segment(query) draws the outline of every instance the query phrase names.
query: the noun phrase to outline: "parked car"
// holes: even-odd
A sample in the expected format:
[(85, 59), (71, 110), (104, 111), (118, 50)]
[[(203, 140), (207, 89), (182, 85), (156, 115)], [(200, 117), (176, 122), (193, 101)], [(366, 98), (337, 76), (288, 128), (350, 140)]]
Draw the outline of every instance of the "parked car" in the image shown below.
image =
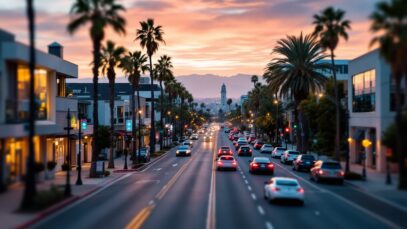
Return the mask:
[(299, 154), (300, 156), (300, 152), (293, 150), (286, 150), (280, 158), (281, 163), (286, 164), (292, 163)]
[(271, 154), (272, 152), (272, 148), (273, 148), (271, 144), (265, 144), (261, 147), (260, 152), (261, 153), (267, 153)]
[(271, 157), (276, 158), (280, 158), (287, 149), (282, 147), (275, 147), (273, 150)]
[(299, 202), (302, 206), (304, 203), (304, 190), (300, 185), (296, 179), (283, 177), (275, 177), (270, 179), (270, 180), (265, 182), (264, 191), (264, 198), (269, 201), (272, 202), (276, 200), (295, 200)]
[(239, 157), (240, 156), (252, 156), (252, 149), (246, 144), (247, 145), (242, 145), (239, 149), (237, 153)]
[(189, 146), (185, 145), (180, 145), (182, 146), (179, 146), (176, 152), (176, 153), (177, 158), (179, 156), (191, 156), (191, 150)]
[(267, 173), (273, 175), (274, 173), (274, 165), (270, 160), (269, 158), (265, 157), (254, 157), (253, 160), (249, 160), (250, 164), (249, 165), (249, 172), (252, 173)]
[(254, 148), (258, 150), (259, 149), (265, 144), (261, 141), (257, 140), (256, 140), (254, 144)]
[(217, 170), (221, 170), (230, 169), (236, 171), (237, 169), (237, 162), (233, 156), (227, 155), (228, 156), (224, 155), (217, 159), (217, 164), (216, 162), (217, 168)]
[(140, 160), (141, 161), (145, 163), (149, 162), (150, 160), (150, 153), (149, 148), (145, 147), (140, 148), (140, 152), (139, 150), (140, 154), (138, 155), (139, 154), (135, 155), (141, 157), (139, 158)]
[(303, 170), (309, 171), (313, 166), (315, 161), (315, 157), (313, 155), (303, 154), (303, 155), (296, 156), (298, 157), (293, 161), (293, 169), (298, 171)]
[(343, 184), (344, 180), (344, 173), (339, 162), (335, 161), (324, 161), (320, 160), (316, 162), (315, 162), (313, 167), (311, 168), (310, 173), (311, 179), (317, 182), (319, 182), (325, 180), (330, 180), (338, 182), (339, 184)]
[(218, 157), (225, 155), (233, 155), (233, 153), (230, 147), (228, 146), (222, 146), (218, 151)]

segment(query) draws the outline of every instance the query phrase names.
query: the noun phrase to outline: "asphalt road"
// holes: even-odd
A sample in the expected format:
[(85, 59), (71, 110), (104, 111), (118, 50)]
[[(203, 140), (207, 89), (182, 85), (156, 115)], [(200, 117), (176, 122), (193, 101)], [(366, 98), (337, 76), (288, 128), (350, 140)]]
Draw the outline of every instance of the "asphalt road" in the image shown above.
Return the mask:
[[(407, 213), (399, 210), (348, 185), (317, 184), (309, 180), (309, 174), (292, 171), (290, 166), (280, 164), (278, 160), (273, 160), (276, 166), (274, 176), (280, 176), (297, 178), (305, 191), (305, 206), (300, 206), (289, 204), (271, 204), (263, 198), (264, 181), (269, 179), (270, 175), (253, 175), (248, 172), (248, 161), (251, 157), (237, 157), (239, 166), (238, 171), (214, 171), (214, 155), (218, 148), (225, 145), (232, 146), (226, 134), (220, 132), (212, 143), (206, 143), (199, 140), (195, 144), (191, 157), (175, 157), (174, 150), (142, 172), (138, 172), (127, 175), (110, 186), (73, 205), (54, 214), (33, 227), (38, 228), (145, 228), (149, 229), (198, 228), (310, 228), (406, 228), (407, 222)], [(271, 156), (254, 151), (254, 156)]]

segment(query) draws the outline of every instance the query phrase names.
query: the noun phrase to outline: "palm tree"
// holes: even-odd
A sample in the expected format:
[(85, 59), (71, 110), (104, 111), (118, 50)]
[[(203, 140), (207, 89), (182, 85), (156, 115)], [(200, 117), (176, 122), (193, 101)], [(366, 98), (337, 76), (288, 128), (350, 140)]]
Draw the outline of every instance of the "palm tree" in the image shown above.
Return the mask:
[(229, 107), (229, 111), (231, 111), (231, 107), (230, 107), (232, 103), (233, 102), (231, 98), (230, 97), (227, 101), (227, 103)]
[(21, 206), (22, 209), (27, 209), (32, 206), (37, 192), (36, 188), (36, 184), (34, 167), (35, 155), (34, 146), (35, 124), (35, 119), (36, 111), (34, 89), (34, 72), (36, 63), (35, 48), (35, 14), (34, 9), (33, 0), (27, 0), (27, 14), (29, 34), (29, 60), (30, 82), (29, 92), (30, 96), (29, 105), (29, 120), (28, 131), (29, 129), (28, 145), (29, 151), (27, 163), (27, 167), (25, 183), (25, 187), (22, 201)]
[(111, 26), (116, 33), (125, 34), (125, 19), (120, 16), (119, 12), (125, 10), (123, 6), (119, 4), (117, 4), (115, 0), (76, 0), (71, 9), (70, 13), (73, 17), (73, 19), (68, 25), (67, 29), (72, 34), (78, 30), (81, 26), (90, 23), (90, 35), (93, 47), (93, 91), (93, 130), (92, 153), (92, 164), (90, 172), (90, 177), (96, 177), (96, 165), (95, 163), (100, 150), (97, 134), (99, 126), (98, 117), (98, 83), (101, 54), (100, 50), (102, 41), (105, 35), (104, 31), (107, 26)]
[(115, 82), (116, 74), (115, 69), (122, 59), (125, 52), (125, 48), (121, 46), (116, 46), (114, 42), (109, 40), (102, 48), (101, 58), (102, 74), (107, 76), (109, 83), (109, 95), (110, 117), (110, 124), (111, 142), (110, 146), (109, 159), (108, 168), (114, 168), (114, 143), (113, 145), (114, 139), (114, 112), (115, 90)]
[(392, 75), (395, 81), (396, 109), (396, 115), (395, 119), (396, 127), (396, 150), (399, 168), (399, 189), (407, 189), (407, 170), (405, 164), (405, 153), (407, 149), (404, 143), (407, 139), (407, 137), (403, 128), (403, 121), (401, 89), (401, 81), (404, 72), (405, 81), (407, 78), (407, 71), (405, 61), (407, 58), (407, 27), (404, 25), (407, 18), (407, 2), (403, 0), (393, 0), (389, 1), (384, 1), (377, 4), (375, 12), (370, 16), (373, 22), (371, 26), (371, 31), (379, 34), (372, 40), (372, 44), (377, 43), (380, 45), (379, 49), (381, 56), (390, 64)]
[(155, 79), (159, 81), (160, 88), (161, 92), (160, 99), (160, 129), (161, 127), (160, 136), (160, 150), (162, 150), (163, 146), (163, 133), (162, 135), (164, 128), (164, 120), (163, 122), (164, 114), (164, 95), (163, 82), (167, 82), (173, 79), (174, 78), (172, 70), (173, 66), (171, 61), (171, 57), (167, 56), (168, 55), (164, 55), (159, 58), (157, 65), (156, 63), (155, 66)]
[[(137, 160), (140, 156), (139, 154), (141, 146), (141, 111), (139, 89), (139, 83), (141, 74), (148, 70), (147, 61), (147, 56), (140, 51), (136, 51), (134, 52), (129, 52), (124, 58), (122, 62), (122, 67), (128, 78), (129, 82), (132, 86), (131, 102), (132, 118), (132, 135), (134, 140), (137, 134), (138, 136), (138, 148), (137, 153), (138, 151)], [(135, 105), (135, 95), (137, 91), (137, 113), (135, 110), (134, 103)], [(138, 116), (138, 134), (136, 132), (136, 116), (135, 112)], [(133, 141), (133, 152), (136, 148), (136, 141)]]
[(255, 88), (256, 86), (256, 85), (259, 79), (257, 75), (252, 75), (251, 77), (251, 81), (253, 84)]
[(151, 120), (150, 143), (150, 147), (151, 153), (155, 153), (155, 120), (154, 97), (154, 83), (153, 85), (154, 76), (152, 60), (152, 57), (156, 51), (157, 52), (160, 43), (165, 43), (163, 36), (164, 33), (161, 26), (154, 26), (154, 19), (147, 19), (147, 21), (140, 21), (141, 29), (137, 29), (137, 35), (136, 40), (139, 40), (142, 48), (146, 48), (149, 59), (149, 63), (150, 67), (149, 69), (150, 73), (151, 87)]
[(340, 107), (338, 95), (338, 88), (336, 75), (335, 58), (334, 52), (339, 42), (340, 38), (348, 39), (348, 35), (346, 31), (350, 29), (350, 21), (344, 19), (345, 11), (339, 9), (335, 9), (332, 7), (328, 7), (319, 14), (321, 15), (314, 15), (314, 21), (315, 29), (313, 35), (315, 36), (319, 36), (320, 40), (320, 44), (323, 49), (328, 49), (330, 52), (331, 61), (331, 65), (334, 83), (335, 102), (336, 112), (336, 122), (335, 147), (335, 156), (338, 161), (340, 158), (340, 130)]
[[(295, 105), (294, 110), (295, 123), (299, 122), (303, 123), (303, 116), (301, 114), (301, 121), (299, 118), (299, 114), (298, 109), (300, 102), (307, 98), (310, 93), (313, 93), (322, 89), (327, 79), (322, 73), (323, 70), (329, 69), (329, 64), (319, 62), (323, 59), (326, 58), (320, 45), (313, 36), (307, 35), (305, 36), (301, 33), (299, 37), (293, 36), (287, 36), (287, 38), (282, 39), (277, 42), (277, 46), (273, 50), (273, 54), (276, 56), (268, 63), (263, 76), (271, 90), (272, 94), (276, 94), (282, 97), (291, 97), (294, 101)], [(305, 143), (306, 135), (303, 140), (298, 130), (297, 135), (297, 148), (305, 153), (307, 147)], [(307, 135), (307, 131), (302, 128), (303, 134)]]

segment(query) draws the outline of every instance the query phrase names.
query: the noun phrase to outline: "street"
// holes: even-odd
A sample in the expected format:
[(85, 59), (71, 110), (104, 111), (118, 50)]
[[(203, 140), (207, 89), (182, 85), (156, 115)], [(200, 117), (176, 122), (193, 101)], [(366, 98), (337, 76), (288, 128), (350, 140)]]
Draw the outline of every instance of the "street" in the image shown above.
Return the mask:
[[(212, 142), (203, 142), (201, 138), (195, 142), (191, 157), (175, 157), (175, 148), (143, 171), (130, 173), (108, 186), (39, 222), (33, 228), (183, 228), (301, 228), (404, 228), (407, 223), (407, 213), (362, 192), (348, 185), (322, 184), (310, 181), (308, 173), (292, 171), (291, 166), (280, 164), (279, 159), (273, 159), (275, 166), (274, 176), (279, 176), (296, 178), (305, 190), (305, 202), (304, 206), (289, 204), (271, 204), (263, 199), (263, 192), (264, 182), (269, 179), (270, 175), (253, 175), (248, 172), (248, 161), (251, 157), (237, 157), (239, 167), (237, 171), (214, 171), (214, 156), (220, 146), (232, 146), (225, 133), (219, 131)], [(254, 150), (254, 156), (270, 156)]]

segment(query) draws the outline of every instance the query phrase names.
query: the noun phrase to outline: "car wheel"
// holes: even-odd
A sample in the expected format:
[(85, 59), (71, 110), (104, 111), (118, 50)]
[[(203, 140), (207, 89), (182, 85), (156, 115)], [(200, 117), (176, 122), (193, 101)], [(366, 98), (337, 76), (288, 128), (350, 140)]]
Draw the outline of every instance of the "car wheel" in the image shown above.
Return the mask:
[(299, 206), (303, 206), (304, 205), (304, 201), (303, 200), (299, 200)]

